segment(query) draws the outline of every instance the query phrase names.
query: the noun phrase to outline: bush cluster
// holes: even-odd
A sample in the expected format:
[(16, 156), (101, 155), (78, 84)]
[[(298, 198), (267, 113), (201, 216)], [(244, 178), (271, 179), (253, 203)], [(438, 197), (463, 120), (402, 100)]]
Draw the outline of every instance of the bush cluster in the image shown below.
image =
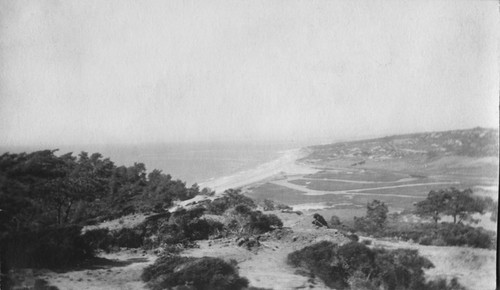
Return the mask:
[(173, 245), (181, 244), (187, 246), (191, 245), (193, 241), (206, 239), (211, 235), (223, 231), (224, 225), (219, 222), (211, 220), (207, 220), (203, 218), (204, 208), (199, 207), (190, 210), (182, 209), (172, 213), (163, 213), (151, 216), (142, 223), (134, 228), (125, 228), (115, 231), (111, 231), (107, 229), (96, 229), (85, 232), (82, 237), (91, 248), (109, 251), (116, 247), (137, 248), (142, 247), (146, 249), (151, 249), (161, 246), (166, 247)]
[(48, 228), (37, 231), (32, 231), (20, 232), (5, 237), (0, 241), (3, 261), (2, 267), (11, 268), (24, 268), (28, 267), (45, 268), (59, 268), (77, 265), (93, 255), (93, 248), (81, 237), (81, 227), (77, 226), (60, 227)]
[(236, 206), (233, 210), (229, 211), (227, 214), (230, 220), (227, 226), (230, 231), (234, 233), (247, 235), (260, 234), (271, 231), (277, 228), (281, 228), (283, 225), (282, 221), (274, 214), (264, 214), (260, 211), (253, 210), (246, 205), (241, 204)]
[(410, 229), (388, 229), (379, 234), (388, 237), (396, 237), (402, 240), (412, 240), (417, 243), (424, 245), (447, 246), (468, 246), (478, 248), (490, 248), (494, 246), (492, 234), (481, 228), (478, 228), (462, 224), (447, 223), (435, 224), (421, 224)]
[(275, 201), (267, 199), (264, 199), (261, 204), (262, 207), (264, 211), (283, 210), (293, 210), (293, 208), (285, 204), (275, 202)]
[(165, 246), (169, 245), (182, 244), (186, 246), (191, 245), (193, 241), (207, 239), (212, 235), (216, 235), (224, 230), (224, 225), (219, 222), (205, 219), (203, 215), (206, 210), (202, 207), (198, 207), (189, 210), (181, 209), (171, 214), (162, 214), (149, 218), (138, 227), (142, 229), (143, 247), (150, 249), (160, 246)]
[(114, 231), (110, 231), (109, 229), (104, 228), (102, 229), (97, 229), (86, 231), (82, 236), (85, 243), (95, 250), (100, 250), (109, 251), (114, 248), (119, 248), (123, 247), (128, 248), (139, 248), (143, 246), (144, 237), (144, 233), (143, 229), (139, 228), (123, 228), (119, 230)]
[(337, 289), (387, 289), (392, 290), (399, 289), (403, 290), (418, 289), (461, 289), (459, 284), (454, 280), (449, 286), (446, 281), (426, 282), (424, 278), (424, 270), (433, 267), (430, 261), (418, 255), (418, 251), (407, 249), (388, 250), (384, 249), (371, 249), (361, 243), (353, 242), (340, 246), (327, 241), (323, 241), (291, 253), (288, 257), (288, 263), (296, 267), (304, 268), (320, 278), (330, 287)]
[(236, 268), (236, 262), (232, 263), (228, 263), (223, 260), (218, 258), (206, 257), (200, 258), (173, 256), (166, 255), (157, 259), (154, 264), (145, 268), (141, 277), (151, 289), (156, 290), (164, 289), (179, 286), (190, 285), (190, 289), (205, 290), (219, 289), (222, 290), (235, 290), (242, 289), (248, 286), (248, 279), (240, 277)]
[(245, 205), (253, 210), (257, 207), (252, 199), (241, 194), (241, 190), (236, 190), (230, 189), (225, 191), (223, 196), (212, 201), (207, 207), (207, 213), (217, 215), (221, 215), (228, 210), (237, 206), (238, 205)]

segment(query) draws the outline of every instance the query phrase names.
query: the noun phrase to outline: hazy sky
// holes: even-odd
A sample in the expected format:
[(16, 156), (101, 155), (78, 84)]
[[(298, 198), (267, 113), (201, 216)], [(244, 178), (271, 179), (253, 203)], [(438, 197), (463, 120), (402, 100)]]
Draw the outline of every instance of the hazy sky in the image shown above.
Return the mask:
[(313, 140), (485, 126), (498, 127), (499, 59), (499, 26), (497, 1), (337, 1), (286, 0), (244, 1), (62, 1), (0, 1), (0, 145), (52, 145), (78, 143), (164, 142), (231, 140)]

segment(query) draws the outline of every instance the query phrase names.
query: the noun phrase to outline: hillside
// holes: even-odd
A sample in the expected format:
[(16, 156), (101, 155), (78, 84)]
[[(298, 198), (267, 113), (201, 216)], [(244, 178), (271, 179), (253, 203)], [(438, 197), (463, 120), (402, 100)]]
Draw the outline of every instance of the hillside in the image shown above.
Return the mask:
[(381, 138), (338, 143), (326, 145), (322, 145), (309, 147), (312, 151), (304, 160), (311, 162), (333, 160), (337, 158), (344, 158), (349, 157), (362, 159), (377, 160), (408, 158), (425, 158), (430, 159), (445, 156), (492, 157), (498, 157), (498, 141), (499, 135), (498, 130), (477, 127), (472, 129), (422, 133), (389, 136)]
[[(469, 289), (494, 289), (496, 226), (498, 191), (498, 130), (476, 128), (474, 129), (402, 135), (304, 148), (251, 171), (213, 182), (221, 187), (225, 184), (240, 188), (216, 192), (195, 186), (188, 188), (184, 183), (156, 170), (147, 174), (142, 163), (129, 167), (117, 166), (100, 155), (83, 153), (76, 159), (69, 154), (58, 157), (51, 151), (3, 155), (0, 164), (3, 170), (0, 189), (0, 200), (4, 200), (1, 217), (5, 221), (2, 254), (11, 260), (11, 267), (30, 278), (17, 280), (8, 274), (19, 286), (44, 282), (62, 289), (163, 289), (169, 285), (188, 285), (184, 289), (206, 289), (192, 286), (193, 280), (217, 277), (204, 274), (219, 268), (206, 265), (218, 265), (227, 270), (225, 279), (243, 281), (252, 287), (240, 289), (359, 289), (352, 285), (370, 280), (371, 287), (393, 283), (381, 271), (397, 267), (415, 267), (423, 287), (407, 285), (400, 289), (464, 289), (447, 287), (453, 277)], [(442, 192), (448, 206), (441, 209), (435, 225), (429, 217), (416, 212), (416, 206), (427, 200), (430, 191)], [(351, 253), (359, 260), (376, 255), (383, 258), (370, 262), (370, 274), (348, 270), (358, 265), (345, 257)], [(450, 212), (455, 197), (474, 202), (474, 207), (465, 207), (458, 213)], [(328, 278), (327, 271), (340, 271), (335, 281)], [(24, 214), (28, 204), (37, 213), (34, 217)], [(401, 266), (395, 259), (412, 256)], [(319, 251), (318, 256), (300, 253), (314, 253), (312, 246)], [(77, 207), (66, 206), (66, 200), (76, 203)], [(292, 263), (290, 257), (291, 252), (299, 259)], [(383, 264), (384, 259), (394, 259), (388, 266)], [(459, 223), (452, 219), (453, 214), (460, 215)], [(359, 255), (358, 249), (365, 251), (366, 256)], [(146, 267), (153, 276), (144, 275)]]

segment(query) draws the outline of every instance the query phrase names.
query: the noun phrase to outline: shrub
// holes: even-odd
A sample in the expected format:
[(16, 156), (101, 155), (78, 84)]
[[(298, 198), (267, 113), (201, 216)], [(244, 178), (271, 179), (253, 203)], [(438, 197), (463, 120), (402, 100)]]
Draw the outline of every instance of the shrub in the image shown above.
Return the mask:
[(288, 263), (293, 266), (307, 269), (313, 274), (321, 278), (327, 286), (341, 288), (346, 286), (346, 285), (343, 279), (344, 275), (342, 268), (338, 266), (339, 262), (337, 255), (338, 245), (327, 241), (323, 241), (306, 247), (298, 251), (293, 252), (288, 255)]
[(370, 240), (363, 240), (361, 241), (364, 245), (368, 245), (367, 246), (372, 244), (372, 241)]
[(283, 225), (282, 221), (274, 214), (267, 215), (257, 211), (250, 214), (250, 219), (249, 226), (252, 232), (258, 234), (268, 232), (276, 228), (281, 228)]
[(99, 249), (107, 251), (110, 249), (113, 243), (113, 239), (108, 228), (101, 228), (99, 229), (95, 229), (87, 231), (82, 235), (82, 238), (91, 248), (95, 250)]
[(275, 210), (275, 206), (274, 201), (267, 199), (266, 198), (263, 202), (263, 210), (266, 211), (270, 211)]
[(493, 245), (489, 234), (485, 231), (480, 228), (476, 228), (468, 226), (462, 224), (458, 224), (442, 223), (438, 231), (438, 235), (442, 238), (447, 245), (456, 246), (468, 245), (468, 246), (480, 248), (488, 248)]
[(144, 234), (142, 230), (138, 228), (131, 229), (129, 228), (123, 228), (119, 230), (111, 233), (112, 237), (112, 245), (119, 247), (134, 248), (138, 248), (142, 246), (144, 237)]
[(394, 230), (389, 229), (380, 234), (389, 237), (397, 237), (406, 240), (412, 240), (423, 245), (450, 246), (467, 246), (481, 248), (489, 248), (494, 246), (494, 235), (481, 228), (477, 228), (461, 224), (447, 223), (442, 223), (440, 224), (420, 224), (412, 229)]
[(248, 279), (239, 276), (238, 272), (234, 265), (226, 262), (222, 259), (209, 257), (198, 258), (174, 256), (162, 256), (152, 265), (145, 268), (141, 277), (148, 285), (151, 289), (156, 290), (185, 285), (190, 284), (196, 289), (221, 289), (234, 290), (242, 289), (248, 286)]
[(365, 217), (354, 217), (354, 230), (358, 232), (370, 234), (379, 234), (381, 233), (374, 222), (370, 220)]
[(93, 250), (80, 235), (81, 231), (81, 226), (68, 226), (64, 227), (50, 228), (43, 230), (17, 233), (8, 237), (1, 241), (4, 255), (5, 263), (7, 268), (17, 267), (58, 268), (73, 266), (78, 264), (93, 255)]
[(431, 281), (426, 283), (424, 277), (424, 270), (433, 267), (430, 261), (420, 256), (416, 250), (404, 249), (389, 250), (381, 249), (370, 249), (361, 243), (353, 242), (340, 246), (327, 241), (324, 241), (304, 248), (288, 255), (288, 263), (296, 267), (304, 268), (320, 278), (330, 287), (337, 289), (365, 289), (369, 290), (374, 289), (403, 290), (436, 289), (443, 285), (449, 288), (441, 288), (463, 290), (456, 280), (452, 280), (452, 284)]
[(377, 233), (381, 233), (384, 229), (386, 225), (387, 216), (388, 212), (388, 207), (382, 201), (374, 200), (367, 204), (367, 212), (365, 217), (357, 218), (356, 216), (354, 219), (354, 226), (355, 230), (361, 232), (371, 234)]
[(143, 230), (143, 246), (147, 248), (153, 248), (165, 244), (183, 244), (188, 245), (193, 241), (205, 239), (214, 234), (219, 235), (224, 229), (224, 225), (219, 222), (211, 220), (207, 220), (202, 217), (205, 210), (202, 206), (188, 210), (181, 209), (171, 214), (165, 214), (157, 215), (156, 218), (149, 218), (140, 225)]
[(234, 232), (249, 234), (260, 234), (274, 230), (276, 228), (281, 228), (283, 225), (282, 221), (274, 214), (266, 215), (259, 211), (252, 211), (248, 206), (244, 205), (238, 205), (231, 211), (227, 213), (231, 219), (227, 226), (228, 229)]
[(425, 289), (430, 290), (466, 290), (466, 288), (458, 283), (458, 282), (456, 278), (452, 278), (449, 284), (446, 279), (439, 279), (436, 281), (430, 281), (425, 285)]
[(128, 228), (123, 228), (119, 230), (114, 231), (110, 231), (104, 228), (102, 229), (96, 229), (85, 232), (82, 236), (82, 239), (94, 250), (101, 250), (108, 251), (114, 247), (137, 248), (143, 246), (145, 236), (143, 227), (137, 227), (132, 229)]
[(275, 202), (275, 201), (267, 199), (266, 199), (262, 202), (262, 206), (264, 211), (281, 210), (292, 210), (292, 207), (289, 206), (285, 204)]
[(327, 227), (329, 226), (324, 218), (324, 217), (317, 213), (316, 212), (313, 216), (314, 219), (312, 223), (317, 226), (320, 227), (324, 226)]
[(333, 216), (331, 217), (329, 222), (328, 225), (329, 228), (336, 228), (341, 226), (342, 224), (339, 217), (335, 215), (331, 215)]
[(225, 211), (238, 205), (245, 205), (252, 209), (257, 207), (252, 199), (241, 194), (241, 190), (237, 190), (229, 189), (224, 192), (225, 195), (223, 197), (213, 200), (207, 207), (208, 213), (218, 215), (222, 215)]

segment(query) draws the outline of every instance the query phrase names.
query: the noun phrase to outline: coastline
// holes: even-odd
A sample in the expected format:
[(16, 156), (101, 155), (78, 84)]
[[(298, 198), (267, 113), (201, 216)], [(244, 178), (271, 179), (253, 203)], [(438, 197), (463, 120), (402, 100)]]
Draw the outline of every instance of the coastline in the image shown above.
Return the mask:
[(302, 174), (313, 173), (317, 171), (306, 165), (300, 164), (296, 161), (303, 157), (307, 154), (304, 148), (296, 148), (283, 151), (280, 157), (274, 160), (262, 164), (252, 169), (241, 171), (231, 175), (218, 178), (204, 182), (199, 184), (200, 188), (208, 187), (216, 192), (216, 195), (222, 194), (225, 190), (233, 188), (234, 189), (243, 187), (281, 174)]

